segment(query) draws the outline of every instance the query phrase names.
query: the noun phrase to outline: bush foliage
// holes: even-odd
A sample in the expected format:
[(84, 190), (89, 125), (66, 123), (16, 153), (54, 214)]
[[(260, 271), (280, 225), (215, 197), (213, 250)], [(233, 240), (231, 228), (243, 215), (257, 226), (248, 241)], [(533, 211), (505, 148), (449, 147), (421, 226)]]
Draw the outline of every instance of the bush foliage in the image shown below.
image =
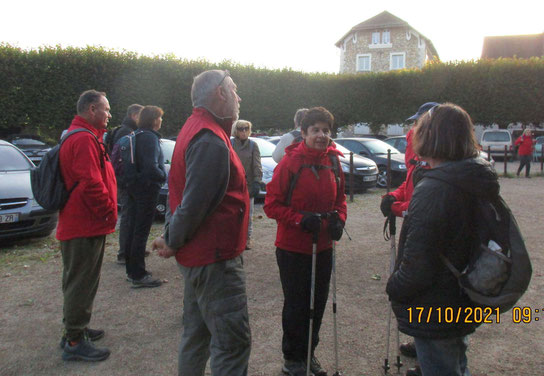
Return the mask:
[(75, 112), (75, 104), (80, 93), (91, 88), (106, 92), (112, 108), (112, 126), (119, 124), (124, 117), (127, 106), (133, 103), (160, 105), (165, 111), (162, 134), (169, 136), (175, 135), (192, 111), (190, 92), (193, 77), (206, 69), (229, 69), (242, 97), (241, 118), (252, 121), (256, 129), (291, 128), (293, 115), (299, 107), (324, 106), (334, 114), (338, 126), (360, 122), (368, 122), (375, 131), (383, 124), (401, 123), (425, 101), (452, 102), (466, 108), (476, 123), (487, 124), (498, 123), (502, 128), (513, 122), (540, 124), (544, 121), (544, 58), (485, 60), (449, 63), (432, 63), (420, 70), (406, 70), (378, 73), (345, 75), (316, 73), (308, 74), (287, 69), (272, 70), (240, 65), (227, 61), (217, 64), (202, 61), (189, 61), (170, 56), (151, 57), (94, 47), (80, 48), (43, 47), (37, 50), (26, 51), (6, 44), (0, 44), (0, 136), (16, 132), (40, 134), (55, 139), (70, 122)]

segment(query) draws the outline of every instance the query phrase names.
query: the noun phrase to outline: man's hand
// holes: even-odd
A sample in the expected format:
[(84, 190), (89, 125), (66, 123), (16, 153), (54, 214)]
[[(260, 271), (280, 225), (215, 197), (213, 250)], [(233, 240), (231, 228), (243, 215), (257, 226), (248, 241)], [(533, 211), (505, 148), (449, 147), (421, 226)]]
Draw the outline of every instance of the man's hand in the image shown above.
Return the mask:
[(157, 250), (158, 255), (161, 257), (165, 258), (169, 258), (175, 255), (177, 251), (169, 247), (166, 243), (164, 238), (160, 237), (157, 238), (152, 241), (152, 249), (153, 251)]
[(380, 210), (381, 210), (384, 217), (388, 217), (391, 213), (391, 208), (392, 204), (396, 201), (395, 197), (389, 194), (383, 196), (380, 206)]

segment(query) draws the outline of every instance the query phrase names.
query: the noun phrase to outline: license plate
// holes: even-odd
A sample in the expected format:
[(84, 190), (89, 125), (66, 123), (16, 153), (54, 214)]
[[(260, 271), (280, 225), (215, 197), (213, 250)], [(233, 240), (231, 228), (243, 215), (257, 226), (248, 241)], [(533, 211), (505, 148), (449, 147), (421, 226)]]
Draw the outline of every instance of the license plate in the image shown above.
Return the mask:
[(0, 215), (0, 224), (5, 223), (10, 223), (17, 222), (19, 219), (19, 214), (17, 213), (13, 213), (15, 214), (6, 214)]
[(365, 176), (363, 177), (363, 181), (373, 181), (377, 180), (377, 175), (372, 175), (370, 176)]

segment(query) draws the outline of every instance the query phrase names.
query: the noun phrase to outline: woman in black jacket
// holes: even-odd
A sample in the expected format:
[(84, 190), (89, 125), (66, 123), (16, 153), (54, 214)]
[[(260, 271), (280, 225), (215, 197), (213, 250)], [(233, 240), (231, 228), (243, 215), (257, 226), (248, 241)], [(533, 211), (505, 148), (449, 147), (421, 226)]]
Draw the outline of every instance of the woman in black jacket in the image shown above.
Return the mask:
[(134, 288), (145, 287), (159, 287), (162, 283), (160, 279), (154, 279), (145, 267), (145, 252), (147, 240), (149, 235), (160, 190), (167, 177), (164, 166), (164, 159), (160, 143), (161, 136), (158, 132), (162, 123), (163, 110), (155, 106), (145, 106), (141, 111), (135, 138), (135, 158), (138, 176), (135, 182), (127, 187), (128, 200), (126, 213), (127, 218), (120, 230), (125, 246), (127, 280), (132, 283)]
[(441, 261), (440, 252), (459, 270), (463, 270), (469, 262), (470, 250), (478, 246), (473, 220), (474, 201), (476, 197), (496, 197), (500, 191), (497, 176), (488, 162), (478, 157), (478, 148), (470, 117), (461, 107), (451, 104), (443, 104), (434, 107), (418, 120), (413, 138), (414, 152), (424, 161), (428, 162), (431, 169), (422, 172), (421, 179), (416, 185), (400, 238), (397, 267), (387, 283), (387, 289), (398, 323), (399, 330), (415, 338), (417, 356), (424, 376), (468, 376), (466, 352), (469, 334), (473, 333), (478, 325), (474, 319), (473, 305), (466, 294), (460, 289), (456, 278)]

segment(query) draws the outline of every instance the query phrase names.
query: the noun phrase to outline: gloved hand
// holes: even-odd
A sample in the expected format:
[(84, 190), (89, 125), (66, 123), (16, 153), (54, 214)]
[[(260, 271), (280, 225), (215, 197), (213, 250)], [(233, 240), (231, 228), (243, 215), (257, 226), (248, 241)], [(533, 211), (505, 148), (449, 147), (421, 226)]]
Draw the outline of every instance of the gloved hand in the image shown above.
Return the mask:
[(328, 226), (328, 230), (332, 240), (336, 241), (340, 240), (343, 234), (343, 231), (345, 224), (339, 217), (338, 213), (334, 212), (329, 218)]
[(389, 194), (383, 196), (380, 206), (380, 209), (385, 218), (392, 214), (391, 213), (391, 208), (392, 204), (396, 201), (395, 197)]
[(255, 197), (259, 194), (260, 188), (260, 182), (256, 181), (255, 181), (251, 183), (249, 187), (249, 195), (251, 199), (251, 197)]
[(301, 224), (302, 229), (307, 232), (314, 233), (318, 233), (320, 232), (321, 224), (321, 219), (319, 216), (312, 214), (305, 214), (300, 224)]

